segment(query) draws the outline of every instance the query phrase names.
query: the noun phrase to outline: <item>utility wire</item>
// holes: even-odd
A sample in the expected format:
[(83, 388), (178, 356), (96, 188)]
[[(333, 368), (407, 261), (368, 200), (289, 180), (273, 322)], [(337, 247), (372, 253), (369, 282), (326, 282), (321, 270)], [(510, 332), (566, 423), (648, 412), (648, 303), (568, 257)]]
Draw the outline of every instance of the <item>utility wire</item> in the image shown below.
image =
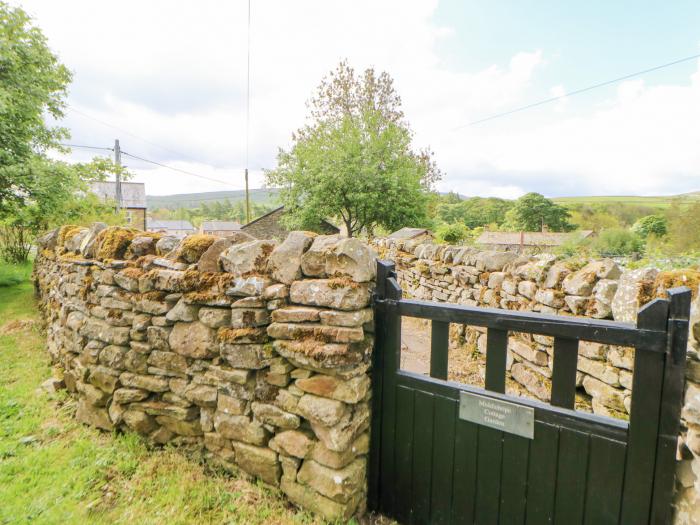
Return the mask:
[(516, 113), (565, 98), (569, 97), (612, 84), (641, 75), (695, 59), (700, 58), (700, 53), (687, 57), (664, 64), (616, 78), (566, 93), (562, 95), (543, 100), (484, 118), (453, 128), (452, 131), (456, 131), (468, 127)]
[(135, 159), (169, 169), (175, 171), (188, 175), (195, 177), (208, 180), (229, 186), (231, 186), (231, 184), (227, 182), (217, 179), (195, 173), (177, 168), (135, 155), (122, 151), (121, 153)]
[(74, 112), (84, 117), (106, 126), (120, 131), (143, 142), (182, 157), (187, 157), (186, 155), (182, 155), (181, 153), (151, 141), (133, 133), (121, 127), (117, 126), (88, 114), (80, 110), (69, 104), (67, 106), (69, 110)]
[(60, 143), (61, 146), (75, 148), (91, 149), (113, 151), (113, 148), (84, 145), (69, 144), (65, 143)]

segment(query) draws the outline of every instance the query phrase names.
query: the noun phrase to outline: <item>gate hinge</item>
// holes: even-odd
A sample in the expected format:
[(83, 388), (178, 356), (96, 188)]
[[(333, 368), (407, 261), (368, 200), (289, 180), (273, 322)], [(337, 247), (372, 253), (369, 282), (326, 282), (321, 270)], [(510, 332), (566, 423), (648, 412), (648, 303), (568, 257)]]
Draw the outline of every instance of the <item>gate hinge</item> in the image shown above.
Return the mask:
[(379, 298), (375, 296), (373, 300), (375, 306), (382, 308), (384, 308), (391, 307), (389, 308), (397, 307), (398, 303), (398, 301), (394, 299), (383, 298)]

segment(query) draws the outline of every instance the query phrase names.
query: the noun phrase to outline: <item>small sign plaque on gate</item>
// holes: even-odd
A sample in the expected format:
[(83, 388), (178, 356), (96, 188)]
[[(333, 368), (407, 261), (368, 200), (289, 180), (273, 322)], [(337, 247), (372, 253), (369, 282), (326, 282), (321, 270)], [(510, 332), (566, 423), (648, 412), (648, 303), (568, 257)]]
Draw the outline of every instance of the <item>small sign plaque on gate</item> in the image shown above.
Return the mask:
[(459, 418), (505, 432), (515, 434), (530, 439), (534, 438), (534, 408), (471, 393), (461, 390), (460, 395)]

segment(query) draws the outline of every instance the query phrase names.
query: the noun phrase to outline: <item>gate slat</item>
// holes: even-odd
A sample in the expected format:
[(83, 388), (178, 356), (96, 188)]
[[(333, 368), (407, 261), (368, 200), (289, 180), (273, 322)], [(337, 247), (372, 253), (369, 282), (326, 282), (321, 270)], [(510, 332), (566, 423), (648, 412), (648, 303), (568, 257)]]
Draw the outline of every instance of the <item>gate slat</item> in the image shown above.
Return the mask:
[(434, 396), (428, 392), (416, 391), (414, 401), (413, 455), (412, 476), (412, 490), (413, 512), (410, 523), (423, 524), (430, 524), (432, 470), (434, 415)]
[(437, 525), (450, 523), (452, 496), (453, 478), (455, 465), (455, 429), (458, 416), (458, 402), (439, 396), (435, 396), (433, 435), (433, 465), (431, 491), (431, 513), (430, 522)]
[(486, 427), (479, 427), (478, 434), (477, 480), (475, 518), (474, 522), (485, 525), (498, 523), (503, 445), (503, 432)]
[(413, 502), (411, 496), (412, 484), (414, 413), (414, 390), (400, 386), (397, 389), (396, 402), (396, 413), (401, 417), (397, 417), (396, 432), (397, 439), (394, 447), (395, 459), (395, 477), (394, 488), (396, 505), (394, 515), (400, 523), (409, 523), (413, 510)]
[(591, 436), (588, 484), (588, 491), (585, 510), (585, 524), (595, 525), (604, 524), (617, 524), (619, 517), (625, 462), (625, 444), (596, 436)]
[(583, 433), (563, 428), (560, 430), (558, 460), (558, 469), (556, 489), (556, 499), (554, 517), (554, 524), (571, 525), (583, 523), (586, 491), (590, 435)]
[(431, 343), (430, 366), (430, 376), (439, 379), (447, 379), (448, 369), (449, 323), (447, 322), (433, 320), (431, 323)]
[(535, 422), (535, 439), (532, 443), (530, 450), (530, 457), (528, 475), (526, 521), (527, 525), (539, 525), (552, 523), (557, 476), (558, 449), (559, 439), (559, 431), (557, 427), (539, 422)]
[(452, 523), (457, 524), (472, 525), (474, 521), (477, 471), (477, 458), (479, 454), (478, 426), (473, 423), (458, 419), (456, 424), (454, 473), (452, 505)]
[(487, 331), (487, 339), (486, 362), (485, 385), (486, 389), (496, 392), (505, 393), (506, 364), (507, 358), (508, 330), (489, 328)]
[(576, 378), (578, 355), (578, 341), (574, 339), (557, 337), (554, 339), (553, 356), (553, 366), (551, 400), (551, 405), (556, 406), (573, 409), (575, 402)]
[[(638, 348), (635, 351), (630, 422), (621, 517), (621, 523), (632, 525), (646, 523), (649, 519), (656, 456), (655, 452), (659, 427), (660, 406), (665, 360), (665, 354)], [(642, 329), (657, 330), (665, 329), (668, 315), (668, 303), (664, 301), (656, 301), (648, 304), (639, 312), (637, 326)]]
[(504, 434), (503, 449), (503, 461), (500, 512), (500, 523), (515, 524), (524, 524), (525, 516), (526, 496), (530, 440), (513, 434)]

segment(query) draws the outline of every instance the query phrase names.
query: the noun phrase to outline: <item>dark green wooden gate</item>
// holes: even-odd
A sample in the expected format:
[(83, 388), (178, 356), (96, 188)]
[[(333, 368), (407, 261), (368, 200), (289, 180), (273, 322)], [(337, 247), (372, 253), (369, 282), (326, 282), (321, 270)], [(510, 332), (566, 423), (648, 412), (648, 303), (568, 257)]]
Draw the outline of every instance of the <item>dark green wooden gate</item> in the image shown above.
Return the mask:
[[(559, 316), (551, 316), (402, 299), (392, 263), (380, 261), (377, 280), (372, 437), (370, 460), (369, 507), (403, 523), (526, 524), (665, 524), (670, 522), (676, 445), (682, 401), (690, 296), (688, 288), (671, 289), (668, 300), (657, 299), (640, 310), (637, 325)], [(573, 410), (579, 340), (635, 347), (630, 423)], [(508, 331), (554, 336), (554, 358), (550, 404), (504, 395)], [(486, 390), (447, 381), (448, 332), (450, 323), (487, 327)], [(459, 418), (460, 392), (472, 393), (534, 409), (534, 439), (522, 437)], [(430, 377), (399, 370), (401, 316), (432, 319)]]

